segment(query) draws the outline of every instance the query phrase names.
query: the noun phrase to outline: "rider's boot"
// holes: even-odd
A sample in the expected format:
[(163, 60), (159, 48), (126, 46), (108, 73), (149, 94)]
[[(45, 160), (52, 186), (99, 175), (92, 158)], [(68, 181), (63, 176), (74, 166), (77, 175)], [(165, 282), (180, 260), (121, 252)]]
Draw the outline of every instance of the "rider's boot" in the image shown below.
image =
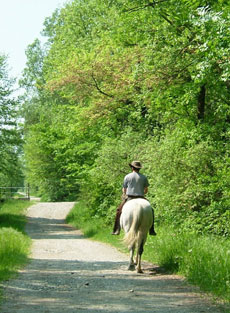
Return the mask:
[(115, 221), (113, 229), (112, 235), (119, 235), (120, 233), (120, 216), (121, 214), (118, 210), (115, 218)]
[(152, 209), (153, 218), (153, 222), (151, 227), (149, 231), (149, 235), (157, 236), (155, 235), (157, 235), (154, 228), (154, 220), (155, 222), (154, 210)]
[(149, 235), (157, 236), (155, 235), (157, 235), (154, 229), (154, 225), (153, 223), (149, 231)]
[(120, 225), (120, 218), (122, 211), (122, 209), (124, 205), (127, 200), (126, 197), (122, 202), (117, 209), (116, 214), (115, 221), (113, 229), (112, 235), (119, 235), (120, 233), (121, 228)]
[(112, 235), (119, 235), (120, 233), (120, 220), (117, 221), (116, 219), (113, 230)]

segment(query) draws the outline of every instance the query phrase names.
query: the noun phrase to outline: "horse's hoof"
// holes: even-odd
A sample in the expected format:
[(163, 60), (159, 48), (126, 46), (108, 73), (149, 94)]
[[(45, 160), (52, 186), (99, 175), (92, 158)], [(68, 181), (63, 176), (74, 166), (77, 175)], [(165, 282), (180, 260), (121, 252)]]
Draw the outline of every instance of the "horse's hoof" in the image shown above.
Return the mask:
[(137, 269), (137, 273), (142, 274), (143, 274), (143, 271), (141, 269)]
[(133, 271), (135, 270), (135, 266), (136, 265), (132, 264), (130, 266), (129, 264), (128, 270)]

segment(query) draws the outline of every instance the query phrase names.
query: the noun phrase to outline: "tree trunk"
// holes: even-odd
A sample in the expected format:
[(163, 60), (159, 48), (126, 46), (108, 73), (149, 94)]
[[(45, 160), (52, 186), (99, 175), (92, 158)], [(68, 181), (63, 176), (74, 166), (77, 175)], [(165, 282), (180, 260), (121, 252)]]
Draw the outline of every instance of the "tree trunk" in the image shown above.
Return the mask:
[(205, 109), (205, 100), (206, 90), (205, 85), (202, 85), (198, 96), (198, 112), (197, 114), (198, 120), (202, 120), (204, 119)]

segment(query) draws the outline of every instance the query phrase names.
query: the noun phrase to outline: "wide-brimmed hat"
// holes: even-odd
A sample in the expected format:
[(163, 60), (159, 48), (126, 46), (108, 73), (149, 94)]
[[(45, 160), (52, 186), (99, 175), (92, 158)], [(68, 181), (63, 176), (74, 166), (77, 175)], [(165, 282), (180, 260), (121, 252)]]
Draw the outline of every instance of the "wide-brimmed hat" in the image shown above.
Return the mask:
[(132, 167), (139, 169), (142, 168), (141, 162), (139, 161), (131, 161), (133, 162), (129, 163), (129, 166)]

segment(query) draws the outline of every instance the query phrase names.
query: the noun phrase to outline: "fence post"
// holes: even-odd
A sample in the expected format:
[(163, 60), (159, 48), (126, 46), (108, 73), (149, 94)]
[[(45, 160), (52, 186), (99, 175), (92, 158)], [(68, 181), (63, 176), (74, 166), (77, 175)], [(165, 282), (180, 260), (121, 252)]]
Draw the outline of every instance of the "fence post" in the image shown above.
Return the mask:
[(29, 201), (30, 199), (30, 184), (28, 182), (27, 189), (27, 195)]

